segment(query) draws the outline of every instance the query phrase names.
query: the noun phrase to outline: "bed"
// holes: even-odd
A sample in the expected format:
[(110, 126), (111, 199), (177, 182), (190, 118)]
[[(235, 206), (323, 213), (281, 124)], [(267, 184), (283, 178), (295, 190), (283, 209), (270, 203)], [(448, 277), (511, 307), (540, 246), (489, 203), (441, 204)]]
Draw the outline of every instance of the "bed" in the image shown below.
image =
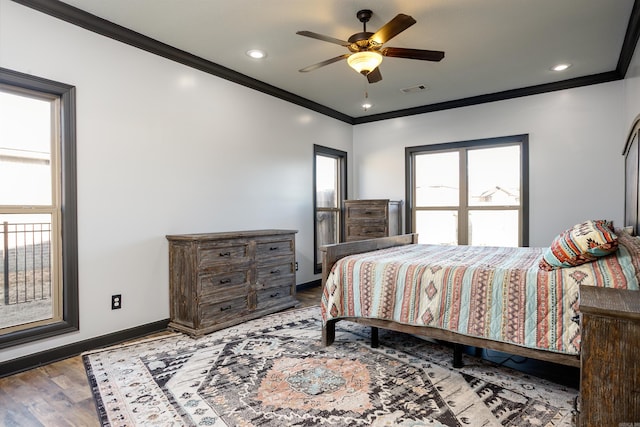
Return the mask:
[(323, 293), (321, 305), (323, 325), (322, 337), (325, 345), (331, 345), (335, 339), (335, 326), (338, 321), (347, 320), (372, 327), (372, 345), (376, 344), (378, 327), (446, 341), (454, 344), (454, 366), (461, 366), (461, 345), (468, 345), (580, 368), (580, 336), (579, 296), (581, 287), (590, 286), (638, 291), (640, 272), (640, 239), (632, 235), (638, 228), (639, 209), (638, 184), (640, 119), (633, 126), (624, 150), (625, 162), (625, 224), (632, 228), (614, 228), (611, 222), (604, 220), (590, 220), (585, 223), (598, 224), (603, 234), (609, 233), (609, 245), (595, 245), (595, 250), (584, 253), (574, 249), (574, 258), (568, 261), (557, 254), (574, 243), (572, 239), (584, 229), (584, 222), (559, 233), (548, 248), (490, 248), (486, 247), (419, 245), (416, 234), (412, 234), (329, 245), (323, 248)]
[[(617, 246), (614, 252), (583, 264), (546, 271), (539, 266), (547, 248), (516, 248), (421, 245), (414, 234), (328, 246), (324, 249), (322, 310), (324, 343), (329, 346), (335, 338), (335, 322), (348, 320), (371, 326), (415, 334), (459, 344), (494, 350), (572, 366), (580, 367), (579, 286), (595, 286), (638, 290), (640, 266), (640, 240), (617, 228), (614, 234)], [(453, 364), (460, 366), (460, 357), (457, 353)]]

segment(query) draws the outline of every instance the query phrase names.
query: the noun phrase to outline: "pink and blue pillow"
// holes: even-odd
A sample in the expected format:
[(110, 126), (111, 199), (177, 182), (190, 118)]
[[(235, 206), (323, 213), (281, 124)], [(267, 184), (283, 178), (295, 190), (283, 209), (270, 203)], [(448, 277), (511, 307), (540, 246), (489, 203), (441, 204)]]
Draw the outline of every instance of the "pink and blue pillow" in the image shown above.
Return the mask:
[(554, 238), (550, 246), (545, 252), (539, 264), (539, 268), (549, 271), (559, 268), (572, 267), (596, 260), (597, 258), (608, 255), (615, 252), (618, 247), (618, 238), (613, 229), (613, 225), (610, 221), (602, 220), (588, 220), (564, 231)]

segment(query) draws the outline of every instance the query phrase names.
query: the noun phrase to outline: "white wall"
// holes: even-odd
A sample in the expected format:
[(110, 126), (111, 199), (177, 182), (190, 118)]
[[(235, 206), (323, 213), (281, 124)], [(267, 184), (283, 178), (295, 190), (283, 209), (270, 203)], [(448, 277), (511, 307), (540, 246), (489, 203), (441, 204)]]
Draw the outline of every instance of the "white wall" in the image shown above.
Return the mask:
[[(352, 126), (95, 34), (6, 0), (0, 0), (0, 66), (77, 86), (77, 147), (80, 332), (0, 351), (2, 361), (168, 318), (168, 249), (165, 234), (280, 228), (300, 230), (296, 237), (298, 267), (297, 283), (306, 283), (320, 277), (313, 274), (313, 242), (312, 167), (314, 143), (347, 151), (351, 159)], [(122, 293), (123, 309), (115, 311), (110, 310), (110, 295)]]
[(623, 101), (623, 81), (603, 84), (485, 104), (359, 125), (354, 127), (354, 163), (355, 197), (405, 199), (405, 147), (523, 134), (529, 134), (530, 246), (547, 246), (557, 233), (584, 219), (609, 218), (622, 225), (623, 215), (624, 180), (622, 151), (626, 131)]

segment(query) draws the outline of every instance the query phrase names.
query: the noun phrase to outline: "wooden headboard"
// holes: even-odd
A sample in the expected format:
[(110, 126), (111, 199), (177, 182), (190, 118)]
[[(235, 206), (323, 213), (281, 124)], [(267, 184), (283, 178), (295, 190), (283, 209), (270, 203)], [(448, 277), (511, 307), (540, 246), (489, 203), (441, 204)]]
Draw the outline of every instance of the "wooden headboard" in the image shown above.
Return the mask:
[(640, 189), (640, 130), (640, 114), (634, 121), (627, 138), (623, 152), (625, 159), (625, 197), (624, 226), (633, 226), (633, 231), (636, 235), (640, 233), (640, 229), (639, 225), (640, 215), (639, 195)]

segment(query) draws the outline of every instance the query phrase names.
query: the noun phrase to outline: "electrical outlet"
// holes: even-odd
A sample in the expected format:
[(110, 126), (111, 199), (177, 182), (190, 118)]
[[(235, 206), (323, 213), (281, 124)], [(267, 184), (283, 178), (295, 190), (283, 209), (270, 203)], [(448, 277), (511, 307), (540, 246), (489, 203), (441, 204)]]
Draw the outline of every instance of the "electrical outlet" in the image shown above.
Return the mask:
[(112, 310), (119, 309), (122, 307), (122, 298), (120, 294), (116, 295), (112, 295), (111, 300), (111, 308)]
[(295, 265), (295, 271), (298, 271), (298, 263), (296, 260)]

